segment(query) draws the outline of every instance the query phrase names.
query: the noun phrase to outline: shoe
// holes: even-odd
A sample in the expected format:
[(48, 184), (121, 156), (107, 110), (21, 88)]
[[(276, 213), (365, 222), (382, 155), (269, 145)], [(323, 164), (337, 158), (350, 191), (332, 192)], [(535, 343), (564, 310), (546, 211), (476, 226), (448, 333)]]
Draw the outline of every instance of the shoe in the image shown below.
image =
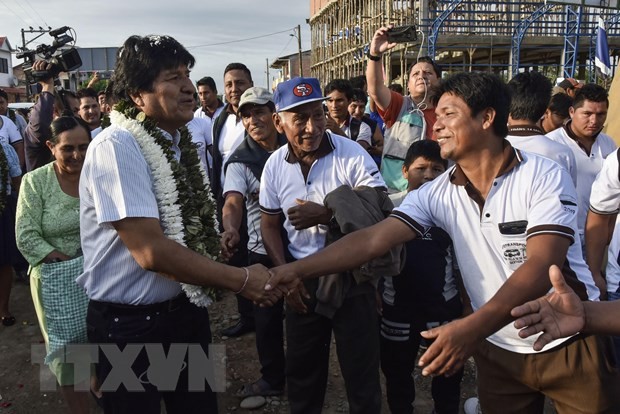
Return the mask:
[(7, 316), (1, 317), (2, 325), (7, 327), (10, 326), (14, 325), (16, 321), (15, 317), (11, 315)]
[(482, 414), (482, 412), (480, 408), (479, 400), (477, 397), (473, 397), (466, 400), (463, 407), (465, 414)]
[(249, 322), (243, 319), (239, 319), (237, 323), (234, 325), (224, 329), (221, 332), (221, 336), (234, 337), (238, 337), (243, 335), (247, 333), (254, 332), (255, 330), (255, 326), (253, 322)]
[(248, 384), (244, 384), (235, 394), (237, 397), (244, 398), (256, 396), (261, 396), (265, 397), (270, 396), (278, 396), (283, 394), (284, 390), (283, 388), (276, 388), (272, 387), (269, 383), (262, 378), (261, 378), (253, 383)]

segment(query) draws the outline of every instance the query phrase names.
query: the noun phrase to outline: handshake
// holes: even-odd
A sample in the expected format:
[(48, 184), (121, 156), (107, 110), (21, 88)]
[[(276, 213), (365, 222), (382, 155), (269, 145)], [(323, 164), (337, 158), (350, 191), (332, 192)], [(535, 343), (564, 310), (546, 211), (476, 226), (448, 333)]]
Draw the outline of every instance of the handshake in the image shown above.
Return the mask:
[(307, 310), (302, 298), (309, 298), (299, 275), (291, 264), (287, 264), (270, 269), (260, 264), (256, 264), (246, 268), (246, 279), (242, 287), (237, 293), (251, 300), (256, 304), (262, 306), (272, 306), (280, 300), (280, 298), (285, 297), (289, 306), (301, 313), (305, 313)]

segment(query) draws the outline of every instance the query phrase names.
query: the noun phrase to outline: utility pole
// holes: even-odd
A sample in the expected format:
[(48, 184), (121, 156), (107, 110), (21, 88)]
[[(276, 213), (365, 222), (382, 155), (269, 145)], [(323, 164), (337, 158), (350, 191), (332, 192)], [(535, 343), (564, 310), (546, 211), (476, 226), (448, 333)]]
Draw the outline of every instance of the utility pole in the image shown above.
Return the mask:
[(270, 59), (266, 58), (266, 88), (269, 90), (271, 90), (269, 83), (269, 60)]
[(300, 25), (297, 25), (297, 36), (298, 44), (299, 64), (299, 76), (302, 77), (303, 75), (303, 68), (302, 55), (301, 36)]

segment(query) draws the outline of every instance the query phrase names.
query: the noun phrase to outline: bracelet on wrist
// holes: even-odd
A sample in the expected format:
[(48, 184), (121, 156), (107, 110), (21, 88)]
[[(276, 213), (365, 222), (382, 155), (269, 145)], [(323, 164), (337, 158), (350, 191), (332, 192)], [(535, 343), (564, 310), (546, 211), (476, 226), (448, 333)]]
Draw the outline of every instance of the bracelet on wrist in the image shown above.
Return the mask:
[(245, 271), (245, 279), (242, 286), (238, 291), (234, 292), (236, 294), (240, 294), (245, 288), (248, 282), (249, 278), (249, 270), (245, 267), (241, 268)]
[(368, 50), (366, 54), (369, 60), (374, 61), (380, 61), (382, 58), (381, 54), (380, 56), (371, 55), (370, 50)]

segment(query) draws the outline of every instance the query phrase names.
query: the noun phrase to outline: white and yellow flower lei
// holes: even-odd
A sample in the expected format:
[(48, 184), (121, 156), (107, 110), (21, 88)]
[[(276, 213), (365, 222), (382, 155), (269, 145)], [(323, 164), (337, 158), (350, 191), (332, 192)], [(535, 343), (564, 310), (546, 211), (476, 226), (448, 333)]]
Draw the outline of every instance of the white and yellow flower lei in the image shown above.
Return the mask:
[[(191, 141), (191, 136), (186, 127), (182, 127), (179, 145), (181, 152), (181, 162), (176, 161), (171, 142), (165, 138), (154, 122), (128, 102), (119, 102), (109, 116), (112, 124), (127, 129), (136, 139), (153, 177), (153, 185), (163, 231), (167, 237), (184, 246), (213, 260), (217, 260), (220, 252), (218, 227), (215, 203), (211, 194), (209, 178), (199, 160), (195, 146)], [(180, 283), (183, 290), (191, 302), (198, 306), (205, 307), (212, 303), (216, 297), (215, 289)]]

